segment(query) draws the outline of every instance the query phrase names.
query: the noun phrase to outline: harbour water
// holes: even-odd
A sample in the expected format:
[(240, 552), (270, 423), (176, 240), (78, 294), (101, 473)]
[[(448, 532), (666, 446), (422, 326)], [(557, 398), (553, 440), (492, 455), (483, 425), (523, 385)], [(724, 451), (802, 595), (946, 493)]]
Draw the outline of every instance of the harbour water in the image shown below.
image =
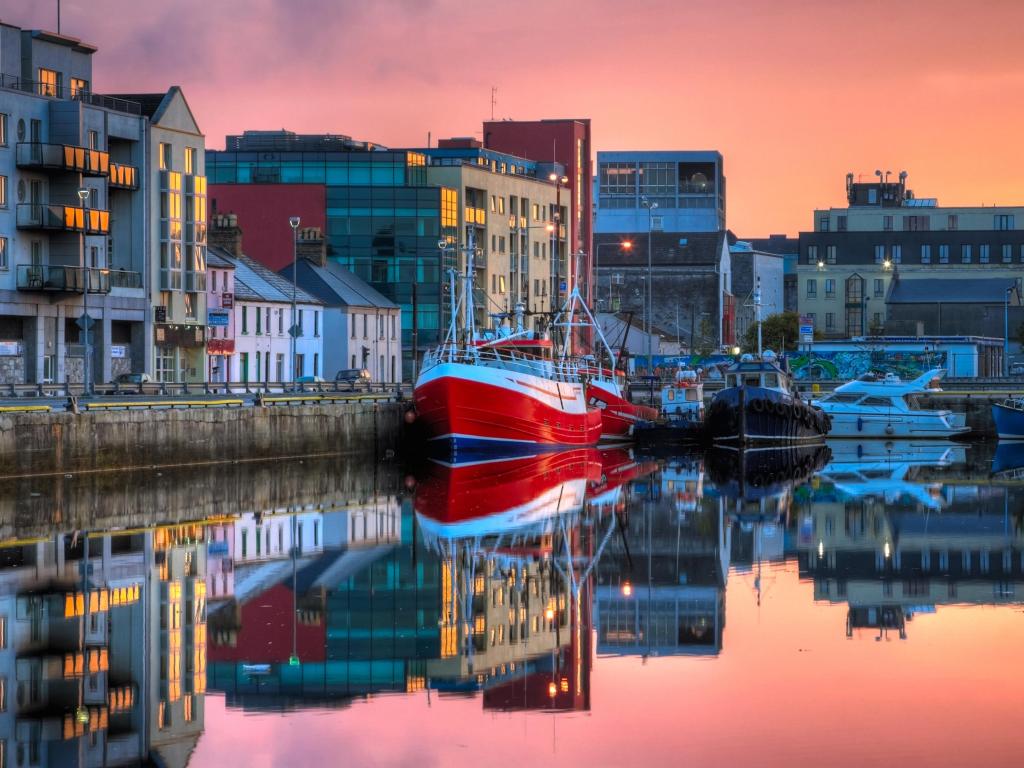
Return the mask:
[(7, 765), (133, 765), (149, 756), (167, 766), (506, 765), (545, 761), (567, 765), (862, 765), (869, 760), (932, 766), (1019, 765), (1024, 733), (1015, 725), (1024, 700), (1019, 670), (1024, 628), (1024, 449), (1013, 445), (836, 441), (824, 453), (786, 458), (784, 467), (714, 455), (639, 457), (627, 449), (587, 450), (473, 465), (354, 463), (341, 456), (224, 466), (214, 471), (106, 473), (0, 482), (3, 752)]

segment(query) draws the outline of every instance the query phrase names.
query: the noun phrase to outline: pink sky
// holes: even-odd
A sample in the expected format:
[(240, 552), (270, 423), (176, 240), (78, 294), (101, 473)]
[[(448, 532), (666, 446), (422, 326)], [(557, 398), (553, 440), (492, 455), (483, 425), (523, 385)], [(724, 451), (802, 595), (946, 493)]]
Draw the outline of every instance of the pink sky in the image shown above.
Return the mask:
[[(719, 149), (726, 158), (729, 228), (746, 237), (810, 228), (812, 207), (843, 204), (844, 173), (906, 169), (917, 196), (936, 196), (946, 204), (1023, 203), (1024, 154), (1017, 136), (1024, 110), (1024, 65), (1018, 37), (1024, 22), (1024, 4), (1016, 0), (903, 0), (774, 0), (632, 0), (521, 0), (517, 3), (443, 0), (167, 0), (159, 4), (134, 0), (63, 0), (63, 31), (98, 45), (95, 90), (113, 92), (183, 86), (211, 147), (222, 147), (224, 135), (249, 128), (342, 133), (394, 146), (424, 145), (429, 130), (436, 137), (473, 134), (490, 114), (490, 88), (497, 86), (496, 118), (591, 117), (595, 149)], [(56, 0), (4, 1), (0, 19), (15, 25), (54, 28)]]

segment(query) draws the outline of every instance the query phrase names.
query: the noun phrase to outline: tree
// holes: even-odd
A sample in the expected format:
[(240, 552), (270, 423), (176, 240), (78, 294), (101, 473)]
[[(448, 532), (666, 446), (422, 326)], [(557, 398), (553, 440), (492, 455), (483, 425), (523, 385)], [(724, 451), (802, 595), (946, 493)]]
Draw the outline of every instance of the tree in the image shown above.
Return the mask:
[[(800, 315), (795, 312), (784, 312), (769, 316), (762, 321), (762, 349), (770, 349), (777, 352), (790, 351), (797, 351), (799, 342), (799, 327)], [(755, 322), (747, 330), (742, 340), (742, 349), (747, 352), (757, 352), (757, 326)]]

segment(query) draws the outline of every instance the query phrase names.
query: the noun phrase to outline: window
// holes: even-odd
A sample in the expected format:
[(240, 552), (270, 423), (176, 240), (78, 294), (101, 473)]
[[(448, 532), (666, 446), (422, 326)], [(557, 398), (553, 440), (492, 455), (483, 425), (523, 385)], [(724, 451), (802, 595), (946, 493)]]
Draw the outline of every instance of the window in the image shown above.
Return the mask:
[(947, 230), (958, 230), (958, 215), (954, 214), (949, 214), (947, 217)]
[(929, 217), (925, 215), (910, 215), (902, 217), (904, 231), (929, 231)]
[[(255, 319), (256, 321), (255, 334), (259, 336), (262, 332), (261, 313), (258, 307), (255, 310)], [(257, 352), (257, 372), (259, 368), (259, 362), (258, 364), (259, 357)], [(256, 378), (259, 378), (258, 373)]]
[(817, 294), (817, 283), (816, 279), (808, 279), (806, 286), (806, 294), (807, 298), (816, 298)]
[[(247, 383), (249, 380), (249, 354), (243, 351), (240, 355), (240, 365), (243, 383)], [(244, 532), (243, 530), (243, 557), (244, 555)], [(243, 309), (243, 321), (245, 317), (245, 313)], [(245, 333), (244, 328), (242, 333)]]
[(847, 231), (847, 215), (837, 215), (837, 231)]
[(831, 264), (837, 264), (837, 245), (827, 245), (826, 248), (826, 263)]
[(882, 313), (878, 312), (874, 312), (872, 318), (872, 326), (877, 328), (881, 328), (883, 326)]
[(505, 214), (505, 201), (504, 197), (499, 197), (497, 203), (498, 201), (498, 214)]
[(0, 616), (0, 649), (6, 649), (8, 644), (7, 627), (7, 616)]
[(7, 208), (7, 176), (0, 176), (0, 208)]
[(9, 268), (8, 249), (8, 239), (5, 237), (0, 237), (0, 270), (6, 270)]
[(892, 259), (893, 263), (898, 264), (902, 263), (902, 245), (892, 245), (891, 248)]
[(534, 203), (532, 206), (532, 218), (534, 222), (540, 221), (540, 208), (539, 204)]
[(990, 246), (987, 244), (980, 244), (979, 247), (979, 263), (986, 264), (990, 263)]
[(167, 143), (159, 143), (159, 166), (160, 170), (171, 170), (171, 145)]
[(56, 97), (62, 97), (62, 74), (53, 70), (43, 68), (39, 68), (38, 73), (38, 94), (43, 96)]
[[(258, 381), (262, 380), (261, 369), (261, 352), (256, 350), (255, 357), (255, 380)], [(259, 313), (257, 311), (257, 318), (259, 317)]]
[(284, 310), (279, 307), (277, 316), (278, 322), (278, 328), (277, 332), (279, 336), (284, 334), (283, 327), (283, 322)]
[(920, 259), (922, 264), (931, 264), (931, 245), (926, 244), (922, 244), (920, 248)]
[(824, 215), (819, 218), (819, 224), (818, 231), (823, 232), (829, 232), (829, 224), (830, 224), (828, 215)]
[(70, 95), (72, 99), (89, 92), (89, 81), (81, 78), (72, 77), (70, 80)]
[(491, 194), (490, 197), (490, 213), (497, 213), (497, 200), (496, 195)]
[(211, 273), (211, 291), (216, 294), (217, 291), (217, 273), (215, 270), (211, 270), (210, 275)]
[(270, 309), (269, 307), (265, 309), (265, 331), (266, 335), (271, 335)]
[(299, 308), (297, 315), (297, 336), (303, 336), (303, 310)]
[(8, 142), (7, 135), (8, 137), (8, 115), (0, 112), (0, 146), (7, 146)]
[(355, 339), (356, 335), (357, 315), (353, 314), (350, 317), (351, 331), (350, 338)]
[(969, 244), (962, 244), (961, 249), (961, 259), (962, 263), (966, 264), (970, 264), (972, 261), (972, 246)]
[(883, 231), (893, 231), (893, 215), (884, 215), (883, 218)]
[(830, 299), (835, 298), (835, 279), (827, 279), (824, 281), (825, 295), (825, 299)]
[(874, 281), (874, 297), (881, 297), (884, 295), (885, 287), (885, 283), (884, 279), (880, 278), (876, 278)]
[(196, 162), (196, 149), (188, 146), (185, 150), (185, 167), (184, 172), (187, 174), (195, 174), (197, 165)]
[(827, 312), (825, 317), (826, 319), (826, 331), (835, 331), (835, 313), (831, 312)]
[(242, 323), (241, 334), (248, 334), (248, 307), (241, 307), (241, 315)]
[(949, 245), (939, 245), (939, 264), (949, 264)]
[(395, 315), (391, 315), (390, 319), (391, 333), (391, 338), (396, 340), (396, 319)]
[(874, 248), (874, 260), (876, 264), (882, 264), (885, 260), (885, 245), (875, 245)]
[(319, 376), (319, 353), (314, 353), (313, 362), (313, 376)]
[(277, 353), (276, 356), (275, 363), (276, 381), (284, 381), (284, 353)]
[(364, 339), (368, 339), (368, 314), (363, 314), (362, 318), (363, 322), (362, 335)]
[(1012, 263), (1012, 245), (1008, 244), (1004, 244), (1002, 247), (1002, 263)]
[[(313, 333), (314, 337), (319, 337), (320, 333), (319, 326), (319, 311), (314, 311), (314, 328)], [(314, 370), (314, 375), (316, 373)]]
[(994, 229), (999, 230), (1011, 230), (1015, 228), (1014, 221), (1014, 215), (1010, 214), (996, 214), (994, 217)]
[(818, 258), (818, 245), (809, 245), (807, 248), (807, 259), (806, 264), (813, 265), (817, 264)]

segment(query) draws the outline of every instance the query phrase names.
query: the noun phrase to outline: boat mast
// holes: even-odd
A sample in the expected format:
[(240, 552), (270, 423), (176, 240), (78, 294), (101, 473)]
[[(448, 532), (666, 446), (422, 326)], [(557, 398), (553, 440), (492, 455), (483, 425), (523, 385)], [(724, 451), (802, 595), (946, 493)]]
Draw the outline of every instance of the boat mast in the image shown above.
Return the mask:
[(476, 337), (474, 321), (473, 284), (474, 256), (475, 252), (475, 227), (469, 226), (466, 231), (465, 264), (465, 277), (464, 304), (465, 308), (464, 319), (464, 327), (466, 334), (466, 342), (467, 346), (472, 344)]
[(754, 294), (754, 301), (755, 315), (757, 330), (757, 344), (758, 358), (762, 357), (762, 332), (761, 309), (761, 300), (760, 277), (758, 277)]

